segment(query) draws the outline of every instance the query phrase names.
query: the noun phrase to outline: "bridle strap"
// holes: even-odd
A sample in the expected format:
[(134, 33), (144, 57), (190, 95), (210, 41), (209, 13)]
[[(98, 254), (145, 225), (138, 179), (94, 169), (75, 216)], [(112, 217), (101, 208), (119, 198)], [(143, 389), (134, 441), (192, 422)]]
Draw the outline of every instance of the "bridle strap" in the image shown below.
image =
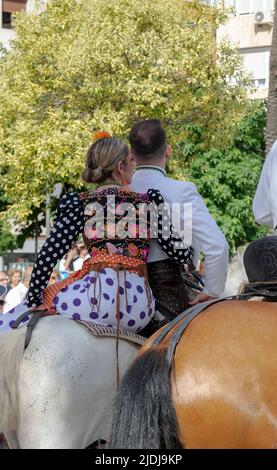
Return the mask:
[[(180, 324), (173, 336), (171, 342), (176, 341), (177, 333), (181, 332), (179, 339), (185, 329), (194, 318), (210, 306), (224, 301), (231, 300), (241, 300), (249, 298), (254, 296), (258, 296), (265, 297), (263, 290), (254, 294), (253, 292), (238, 294), (239, 295), (230, 296), (203, 302), (191, 307), (179, 315), (173, 320), (164, 327), (162, 331), (152, 342), (152, 346), (158, 346), (165, 338), (174, 326), (175, 327), (179, 322)], [(175, 348), (177, 344), (176, 342)]]
[(25, 337), (24, 349), (26, 349), (27, 348), (29, 344), (31, 339), (32, 333), (39, 319), (46, 313), (47, 313), (47, 310), (27, 310), (29, 311), (25, 312), (17, 318), (14, 322), (12, 326), (12, 329), (17, 329), (20, 324), (27, 316), (32, 315), (30, 319), (27, 324), (26, 336)]

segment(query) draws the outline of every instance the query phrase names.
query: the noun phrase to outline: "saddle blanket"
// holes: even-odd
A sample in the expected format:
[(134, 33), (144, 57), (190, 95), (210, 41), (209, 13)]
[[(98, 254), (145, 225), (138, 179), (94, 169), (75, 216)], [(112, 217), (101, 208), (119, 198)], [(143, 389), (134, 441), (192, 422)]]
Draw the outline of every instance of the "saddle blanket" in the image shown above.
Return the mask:
[(94, 322), (85, 321), (81, 320), (77, 320), (77, 324), (78, 323), (83, 326), (92, 334), (96, 336), (103, 336), (118, 337), (140, 345), (141, 345), (145, 342), (146, 338), (135, 333), (121, 328), (117, 328), (112, 326), (107, 326), (98, 324)]

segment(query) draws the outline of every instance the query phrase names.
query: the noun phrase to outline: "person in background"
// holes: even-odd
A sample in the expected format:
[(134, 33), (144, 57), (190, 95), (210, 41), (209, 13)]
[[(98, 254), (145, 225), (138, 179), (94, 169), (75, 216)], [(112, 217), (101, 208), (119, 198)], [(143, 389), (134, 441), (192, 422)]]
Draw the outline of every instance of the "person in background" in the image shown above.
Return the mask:
[(59, 265), (59, 271), (60, 277), (62, 280), (67, 278), (74, 270), (73, 265), (73, 260), (77, 258), (78, 254), (78, 249), (76, 244), (73, 244), (72, 247), (68, 253), (60, 260)]
[(268, 226), (275, 230), (277, 227), (277, 194), (276, 190), (277, 184), (277, 139), (273, 145), (264, 162), (259, 182), (257, 187), (252, 206), (255, 219), (259, 224), (263, 224)]
[(82, 268), (83, 264), (83, 263), (89, 256), (87, 248), (83, 245), (79, 248), (79, 257), (74, 261), (73, 262), (73, 268), (75, 272)]
[[(17, 305), (23, 300), (25, 299), (28, 289), (31, 278), (32, 270), (32, 266), (28, 267), (24, 273), (22, 281), (23, 282), (19, 281), (16, 286), (10, 289), (10, 290), (5, 297), (4, 302), (3, 311), (4, 315), (6, 313)], [(20, 272), (21, 271), (17, 271), (17, 273)]]
[(50, 277), (49, 281), (48, 286), (53, 284), (59, 281), (60, 280), (59, 276), (59, 272), (57, 270), (53, 270), (53, 271)]
[(5, 287), (9, 290), (9, 278), (7, 274), (3, 271), (0, 271), (0, 285), (4, 286)]
[(0, 296), (0, 316), (3, 312), (4, 302), (4, 295)]
[(22, 279), (22, 272), (20, 269), (14, 268), (16, 269), (11, 269), (8, 273), (10, 281), (10, 288), (13, 288), (18, 286)]
[(3, 312), (4, 299), (7, 292), (7, 287), (2, 285), (0, 285), (0, 314), (4, 313)]
[[(4, 302), (4, 300), (9, 288), (9, 279), (7, 275), (4, 271), (0, 271), (0, 293), (1, 291), (0, 300), (0, 314), (4, 313), (3, 312)], [(2, 290), (3, 287), (6, 290), (2, 293), (3, 288)]]

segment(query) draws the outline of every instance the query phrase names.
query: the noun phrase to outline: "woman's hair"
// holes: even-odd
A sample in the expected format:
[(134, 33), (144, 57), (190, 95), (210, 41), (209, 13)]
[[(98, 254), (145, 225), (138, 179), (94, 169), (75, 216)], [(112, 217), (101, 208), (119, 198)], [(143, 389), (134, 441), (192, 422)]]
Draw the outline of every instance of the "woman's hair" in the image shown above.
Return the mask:
[(8, 275), (10, 279), (12, 278), (14, 274), (19, 273), (22, 278), (22, 273), (21, 269), (17, 268), (13, 268), (8, 271)]
[(129, 150), (127, 145), (121, 140), (111, 137), (104, 137), (91, 144), (88, 150), (86, 158), (86, 165), (82, 175), (83, 180), (88, 183), (94, 183), (103, 181), (111, 175), (118, 162), (123, 161), (126, 159)]

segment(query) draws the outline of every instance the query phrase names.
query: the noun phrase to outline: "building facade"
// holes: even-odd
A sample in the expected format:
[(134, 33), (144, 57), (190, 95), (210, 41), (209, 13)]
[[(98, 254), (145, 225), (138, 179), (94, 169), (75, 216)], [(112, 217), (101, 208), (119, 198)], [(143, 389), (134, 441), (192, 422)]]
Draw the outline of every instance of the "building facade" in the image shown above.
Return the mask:
[(27, 13), (31, 13), (36, 11), (40, 11), (44, 6), (47, 0), (0, 0), (0, 41), (6, 49), (9, 47), (9, 43), (14, 36), (14, 32), (12, 28), (12, 15), (19, 11), (26, 11)]
[(219, 28), (218, 33), (218, 41), (227, 38), (233, 42), (238, 48), (244, 60), (245, 67), (252, 75), (256, 91), (253, 96), (255, 98), (264, 98), (268, 95), (269, 81), (269, 61), (272, 38), (274, 5), (274, 0), (224, 0), (224, 8), (233, 8), (228, 22)]
[(0, 18), (0, 41), (6, 49), (9, 45), (10, 40), (14, 37), (14, 32), (12, 28), (12, 14), (19, 11), (26, 11), (27, 4), (27, 0), (0, 0), (0, 9), (1, 13)]
[[(252, 74), (256, 90), (254, 97), (263, 98), (267, 96), (269, 83), (269, 59), (272, 36), (273, 20), (274, 0), (203, 0), (202, 2), (211, 5), (219, 4), (225, 8), (232, 8), (229, 21), (218, 29), (218, 41), (227, 38), (233, 42), (238, 48), (243, 57), (246, 69)], [(25, 11), (30, 12), (42, 10), (47, 0), (0, 0), (0, 7), (1, 11), (0, 22), (0, 41), (6, 48), (14, 35), (12, 28), (12, 13), (19, 11)]]

